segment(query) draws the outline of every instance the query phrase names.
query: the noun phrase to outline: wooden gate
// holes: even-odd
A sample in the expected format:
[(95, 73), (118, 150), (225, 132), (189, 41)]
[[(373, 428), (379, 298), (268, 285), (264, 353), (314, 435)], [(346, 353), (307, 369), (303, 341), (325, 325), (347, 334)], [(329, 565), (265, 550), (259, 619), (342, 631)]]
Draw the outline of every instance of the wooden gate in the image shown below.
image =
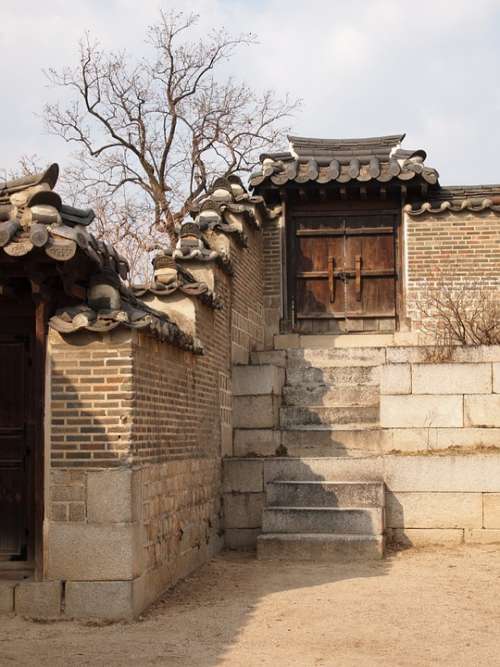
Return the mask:
[[(31, 547), (33, 537), (32, 524), (33, 487), (31, 457), (31, 443), (33, 436), (32, 386), (30, 368), (33, 338), (28, 330), (31, 322), (23, 319), (16, 323), (9, 319), (8, 326), (1, 326), (6, 323), (0, 319), (0, 561), (26, 560), (32, 558)], [(6, 329), (16, 328), (20, 333), (8, 333)]]
[(294, 329), (306, 333), (334, 333), (354, 331), (394, 331), (396, 318), (396, 240), (398, 215), (391, 211), (368, 211), (343, 214), (297, 214), (293, 215), (289, 239), (290, 266), (289, 281), (290, 303), (290, 315)]

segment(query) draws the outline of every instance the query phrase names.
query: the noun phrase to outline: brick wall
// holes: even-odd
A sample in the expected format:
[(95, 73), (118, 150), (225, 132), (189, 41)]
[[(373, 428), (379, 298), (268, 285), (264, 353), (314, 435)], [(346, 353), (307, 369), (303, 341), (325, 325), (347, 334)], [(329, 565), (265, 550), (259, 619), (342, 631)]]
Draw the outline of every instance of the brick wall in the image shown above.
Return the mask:
[(247, 363), (250, 351), (263, 348), (264, 339), (263, 279), (263, 240), (261, 231), (252, 227), (246, 227), (246, 232), (248, 240), (247, 248), (242, 248), (233, 241), (231, 243), (231, 258), (234, 270), (232, 281), (231, 324), (232, 358), (234, 363)]
[(282, 272), (283, 268), (282, 247), (282, 239), (280, 223), (281, 218), (276, 218), (265, 223), (263, 231), (263, 252), (264, 262), (263, 266), (264, 286), (265, 343), (266, 349), (272, 348), (273, 338), (274, 334), (279, 333), (280, 321), (282, 314)]
[(85, 467), (122, 465), (128, 461), (131, 439), (132, 379), (132, 348), (130, 335), (125, 338), (116, 335), (99, 338), (84, 334), (65, 339), (51, 330), (49, 341), (49, 353), (51, 368), (51, 449), (50, 454), (52, 467)]
[[(49, 350), (51, 396), (50, 431), (50, 459), (52, 467), (48, 492), (48, 529), (49, 578), (73, 578), (65, 569), (79, 540), (88, 541), (94, 533), (104, 537), (107, 529), (130, 541), (118, 548), (130, 552), (129, 542), (135, 544), (131, 572), (146, 582), (145, 601), (149, 602), (166, 587), (198, 565), (222, 546), (221, 460), (224, 453), (232, 453), (232, 364), (235, 352), (248, 359), (249, 351), (263, 346), (262, 233), (254, 228), (247, 228), (248, 248), (243, 248), (231, 240), (232, 277), (213, 266), (214, 290), (224, 307), (215, 310), (194, 299), (196, 313), (195, 334), (202, 342), (204, 355), (195, 355), (159, 341), (148, 334), (120, 329), (105, 336), (78, 333), (65, 339), (51, 332)], [(84, 558), (80, 565), (82, 577), (91, 582), (96, 563)], [(114, 577), (110, 558), (104, 555), (109, 580), (124, 579), (118, 560)], [(118, 491), (107, 491), (109, 470), (116, 470), (117, 477), (110, 478)], [(121, 508), (131, 505), (125, 519)], [(72, 540), (65, 543), (67, 533)]]
[(500, 219), (492, 212), (478, 213), (464, 213), (459, 214), (447, 213), (436, 215), (429, 214), (416, 217), (406, 215), (407, 269), (406, 283), (407, 291), (407, 313), (410, 318), (418, 320), (416, 302), (424, 297), (427, 289), (435, 287), (439, 275), (448, 283), (456, 285), (467, 284), (494, 291), (500, 290)]

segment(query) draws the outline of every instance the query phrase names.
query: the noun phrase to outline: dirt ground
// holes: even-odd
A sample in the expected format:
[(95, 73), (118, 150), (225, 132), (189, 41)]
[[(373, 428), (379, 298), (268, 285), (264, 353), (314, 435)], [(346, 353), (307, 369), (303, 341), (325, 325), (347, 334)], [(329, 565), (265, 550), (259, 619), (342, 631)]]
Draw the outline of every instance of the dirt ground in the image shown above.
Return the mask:
[(162, 665), (175, 667), (256, 666), (342, 667), (347, 666), (492, 666), (500, 665), (500, 546), (412, 550), (392, 554), (385, 561), (359, 564), (319, 564), (259, 562), (251, 555), (224, 553), (173, 589), (137, 622), (98, 626), (75, 622), (36, 623), (16, 617), (0, 617), (0, 665), (73, 666), (123, 666)]

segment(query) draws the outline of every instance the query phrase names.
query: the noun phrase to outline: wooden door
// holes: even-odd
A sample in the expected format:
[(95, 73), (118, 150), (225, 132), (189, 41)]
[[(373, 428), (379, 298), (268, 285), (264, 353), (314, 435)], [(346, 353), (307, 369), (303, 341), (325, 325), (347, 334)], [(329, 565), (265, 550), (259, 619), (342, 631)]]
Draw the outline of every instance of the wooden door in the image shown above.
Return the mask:
[(293, 241), (291, 247), (292, 280), (290, 285), (291, 301), (290, 308), (294, 329), (306, 333), (394, 330), (396, 314), (396, 247), (397, 215), (392, 212), (369, 212), (365, 213), (318, 215), (296, 215), (292, 224)]
[(31, 341), (29, 334), (5, 334), (0, 332), (0, 560), (25, 560), (30, 557), (28, 546), (31, 536), (30, 523), (32, 514), (31, 501), (32, 493), (30, 455), (30, 439), (31, 435), (30, 422), (30, 375), (29, 370)]

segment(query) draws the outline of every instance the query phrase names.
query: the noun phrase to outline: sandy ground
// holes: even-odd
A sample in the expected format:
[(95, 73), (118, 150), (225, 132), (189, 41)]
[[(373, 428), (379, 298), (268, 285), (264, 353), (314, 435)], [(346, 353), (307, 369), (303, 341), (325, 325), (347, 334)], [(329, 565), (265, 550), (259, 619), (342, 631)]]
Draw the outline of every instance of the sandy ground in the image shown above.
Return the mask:
[(157, 605), (136, 622), (98, 626), (75, 622), (36, 623), (15, 617), (0, 617), (0, 665), (73, 666), (129, 666), (156, 665), (197, 667), (228, 666), (316, 666), (327, 667), (391, 665), (500, 666), (500, 546), (401, 551), (380, 562), (340, 565), (257, 562), (253, 556), (227, 553), (216, 558), (163, 597)]

